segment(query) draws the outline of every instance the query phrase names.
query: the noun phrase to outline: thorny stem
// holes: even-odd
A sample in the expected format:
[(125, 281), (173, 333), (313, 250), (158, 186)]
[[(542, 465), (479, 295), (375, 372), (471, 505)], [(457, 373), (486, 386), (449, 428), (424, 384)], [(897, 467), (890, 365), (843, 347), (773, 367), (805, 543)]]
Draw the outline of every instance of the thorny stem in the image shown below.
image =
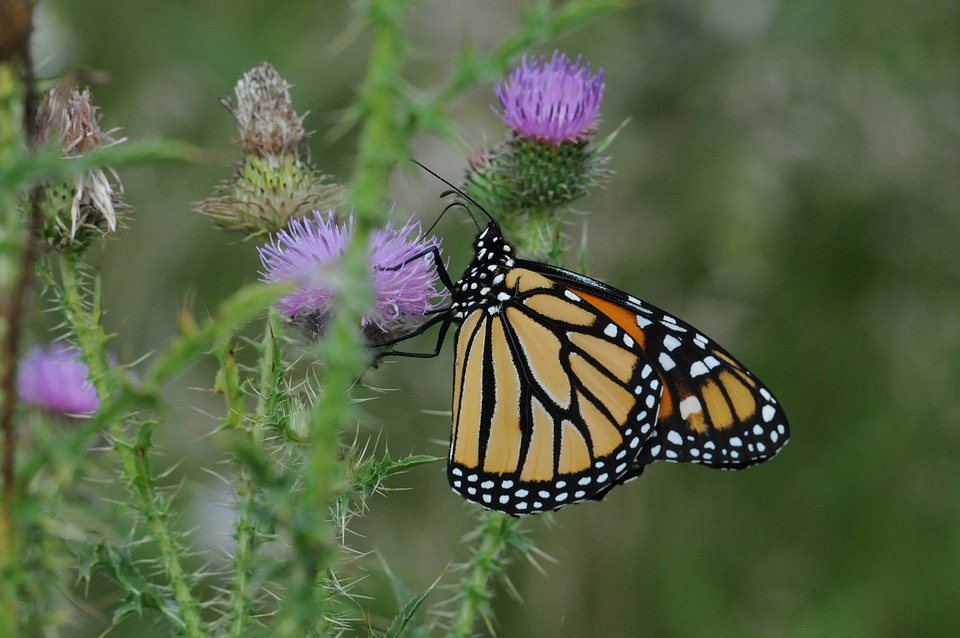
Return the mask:
[(360, 103), (364, 121), (356, 170), (351, 185), (349, 203), (357, 219), (353, 239), (344, 256), (342, 277), (337, 290), (337, 313), (321, 346), (324, 365), (320, 378), (322, 395), (310, 415), (308, 447), (305, 451), (306, 466), (300, 503), (292, 521), (293, 557), (297, 560), (294, 583), (285, 600), (285, 612), (274, 628), (274, 635), (302, 635), (323, 626), (333, 615), (328, 594), (317, 586), (317, 580), (327, 577), (336, 559), (336, 541), (329, 524), (330, 511), (344, 485), (343, 463), (340, 459), (340, 432), (355, 415), (351, 403), (351, 389), (367, 362), (359, 329), (361, 314), (369, 304), (372, 294), (366, 266), (369, 231), (380, 219), (389, 175), (407, 141), (400, 117), (399, 77), (402, 60), (402, 21), (410, 2), (406, 0), (372, 0), (365, 10), (373, 29), (374, 43)]
[(468, 564), (469, 570), (460, 585), (460, 605), (456, 613), (454, 624), (449, 634), (450, 638), (468, 638), (473, 635), (473, 629), (479, 616), (489, 623), (490, 604), (493, 597), (491, 581), (504, 576), (505, 570), (504, 553), (512, 548), (510, 540), (515, 534), (521, 520), (496, 512), (484, 513), (481, 524), (477, 532), (479, 542)]
[[(179, 608), (168, 612), (169, 618), (181, 626), (183, 634), (192, 638), (206, 636), (207, 632), (199, 614), (199, 606), (191, 591), (189, 581), (180, 561), (182, 550), (165, 520), (165, 505), (155, 492), (153, 475), (146, 449), (131, 444), (127, 437), (122, 419), (118, 418), (108, 422), (108, 431), (113, 441), (113, 447), (119, 454), (125, 479), (138, 502), (138, 508), (147, 519), (153, 540), (159, 548), (163, 566)], [(102, 403), (110, 401), (112, 383), (106, 357), (106, 337), (99, 323), (100, 315), (99, 295), (94, 291), (91, 307), (87, 307), (82, 294), (78, 274), (79, 256), (68, 252), (62, 256), (60, 263), (64, 309), (89, 369), (91, 380)]]
[[(229, 635), (234, 638), (242, 638), (247, 635), (252, 605), (250, 589), (253, 570), (252, 564), (258, 541), (257, 531), (255, 527), (255, 512), (257, 492), (250, 469), (240, 462), (236, 488), (237, 506), (237, 520), (234, 525), (236, 545), (233, 561), (235, 573), (230, 605), (230, 626)], [(268, 312), (261, 350), (259, 388), (265, 392), (273, 385), (275, 345), (271, 316)], [(238, 436), (243, 436), (259, 447), (262, 443), (261, 429), (272, 399), (261, 393), (256, 408), (257, 419), (252, 424), (240, 422), (235, 424)], [(230, 396), (231, 387), (227, 384), (223, 389), (228, 410), (232, 410), (237, 405), (242, 405), (242, 398), (237, 387), (239, 402), (233, 401)], [(227, 375), (226, 352), (221, 355), (221, 373)]]
[(237, 478), (237, 520), (235, 524), (236, 547), (233, 562), (235, 569), (234, 581), (231, 596), (231, 619), (229, 635), (234, 638), (242, 638), (247, 635), (251, 606), (250, 584), (251, 576), (251, 560), (255, 547), (255, 533), (252, 512), (254, 493), (249, 471), (244, 467)]

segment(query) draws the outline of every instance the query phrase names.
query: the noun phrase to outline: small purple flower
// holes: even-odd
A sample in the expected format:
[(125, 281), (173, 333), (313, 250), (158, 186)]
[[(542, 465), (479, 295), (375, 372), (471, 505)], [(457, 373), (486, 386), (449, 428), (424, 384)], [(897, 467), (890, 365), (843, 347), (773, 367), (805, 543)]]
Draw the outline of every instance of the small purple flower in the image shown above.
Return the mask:
[(96, 391), (89, 379), (89, 371), (87, 365), (80, 360), (81, 354), (78, 349), (57, 342), (47, 347), (33, 346), (21, 360), (18, 375), (18, 396), (25, 402), (46, 408), (52, 411), (73, 415), (88, 415), (98, 411), (100, 404)]
[(515, 68), (507, 79), (494, 86), (494, 91), (503, 109), (503, 113), (493, 109), (504, 123), (516, 131), (521, 137), (545, 140), (556, 144), (584, 137), (595, 125), (604, 89), (602, 68), (595, 76), (590, 77), (590, 65), (581, 68), (581, 55), (573, 62), (556, 50), (548, 63), (542, 55), (539, 59), (524, 57), (519, 67)]
[[(340, 258), (353, 232), (352, 218), (344, 224), (336, 224), (332, 210), (326, 219), (314, 210), (313, 219), (292, 219), (285, 229), (273, 236), (269, 244), (258, 249), (263, 267), (260, 280), (267, 282), (294, 282), (299, 288), (279, 299), (276, 305), (282, 313), (292, 320), (304, 322), (313, 330), (320, 331), (329, 313), (340, 268)], [(366, 330), (373, 328), (385, 334), (414, 322), (436, 308), (446, 292), (438, 289), (438, 277), (434, 261), (429, 255), (404, 263), (408, 259), (430, 248), (439, 247), (441, 241), (437, 237), (423, 238), (419, 223), (408, 223), (400, 228), (389, 226), (374, 231), (370, 238), (368, 265), (375, 296), (375, 306), (362, 317), (362, 326)]]

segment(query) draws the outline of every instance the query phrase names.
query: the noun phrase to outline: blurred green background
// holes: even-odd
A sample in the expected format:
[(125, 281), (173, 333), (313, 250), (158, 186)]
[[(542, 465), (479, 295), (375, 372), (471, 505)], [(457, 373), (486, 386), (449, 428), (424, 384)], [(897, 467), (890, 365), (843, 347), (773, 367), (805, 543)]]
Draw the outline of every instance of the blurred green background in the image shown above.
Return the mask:
[[(960, 4), (945, 0), (661, 0), (613, 14), (532, 52), (562, 50), (606, 69), (602, 135), (631, 120), (610, 149), (615, 174), (609, 186), (581, 202), (567, 229), (573, 249), (586, 237), (592, 274), (683, 317), (725, 345), (774, 389), (792, 419), (792, 441), (775, 461), (739, 474), (659, 464), (606, 499), (530, 520), (526, 528), (553, 561), (515, 564), (511, 578), (524, 603), (500, 595), (493, 620), (500, 638), (568, 636), (928, 636), (960, 633), (960, 38)], [(365, 72), (369, 39), (344, 37), (353, 7), (330, 1), (170, 0), (158, 2), (42, 0), (35, 44), (42, 78), (79, 65), (106, 72), (110, 82), (92, 89), (106, 128), (120, 127), (126, 137), (180, 139), (210, 150), (203, 166), (161, 165), (122, 170), (128, 199), (138, 210), (122, 238), (108, 243), (101, 259), (108, 329), (116, 330), (115, 353), (127, 362), (166, 345), (184, 304), (203, 314), (244, 283), (256, 280), (259, 263), (254, 246), (219, 232), (193, 208), (234, 170), (233, 121), (217, 101), (257, 62), (267, 60), (292, 84), (296, 109), (308, 112), (314, 161), (329, 174), (350, 177), (357, 131), (337, 128)], [(424, 589), (467, 555), (459, 537), (475, 523), (474, 509), (450, 492), (440, 463), (394, 478), (389, 498), (375, 497), (348, 542), (359, 552), (376, 552), (351, 567), (356, 577), (385, 563), (413, 590)], [(203, 470), (224, 457), (211, 436), (223, 405), (212, 393), (213, 358), (168, 389), (177, 413), (161, 426), (162, 463), (178, 464), (185, 524), (198, 548), (221, 558), (230, 546), (229, 490)], [(438, 361), (397, 360), (370, 375), (359, 437), (373, 437), (394, 454), (445, 452), (451, 379), (450, 346)], [(488, 50), (514, 32), (521, 12), (513, 2), (428, 0), (413, 9), (407, 33), (415, 44), (407, 75), (412, 90), (429, 93), (442, 85), (463, 42)], [(471, 152), (503, 138), (504, 128), (489, 109), (490, 87), (476, 87), (450, 109), (464, 137), (461, 147), (430, 137), (416, 141), (414, 157), (458, 182)], [(401, 171), (391, 186), (399, 216), (433, 220), (443, 185), (422, 174)], [(116, 599), (98, 590), (87, 600), (74, 636), (99, 635)], [(466, 264), (472, 226), (449, 220), (440, 225), (456, 273)], [(163, 635), (153, 618), (127, 620), (109, 635)], [(356, 592), (388, 599), (385, 580), (373, 573)], [(392, 601), (368, 603), (373, 613), (393, 614)], [(453, 593), (441, 588), (427, 602), (438, 603)]]

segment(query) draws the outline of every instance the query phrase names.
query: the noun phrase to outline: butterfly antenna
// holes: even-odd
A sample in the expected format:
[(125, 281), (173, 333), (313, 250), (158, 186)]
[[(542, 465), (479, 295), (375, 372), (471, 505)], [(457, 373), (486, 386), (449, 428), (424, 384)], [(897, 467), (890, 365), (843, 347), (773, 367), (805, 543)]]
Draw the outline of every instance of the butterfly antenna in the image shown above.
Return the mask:
[[(415, 159), (411, 158), (411, 161), (449, 187), (451, 189), (441, 194), (441, 198), (451, 194), (455, 194), (461, 197), (468, 202), (473, 205), (479, 210), (488, 218), (490, 222), (496, 223), (492, 216), (481, 204), (444, 178), (426, 166)], [(444, 212), (453, 206), (451, 205), (444, 209)], [(470, 212), (468, 208), (464, 206), (465, 209)]]
[[(447, 211), (458, 206), (464, 209), (476, 226), (478, 233), (481, 229), (480, 226), (471, 210), (461, 201), (456, 201), (449, 204), (443, 209), (429, 229), (425, 233), (430, 234), (434, 228)], [(441, 198), (445, 197), (455, 191), (447, 191), (441, 194)]]

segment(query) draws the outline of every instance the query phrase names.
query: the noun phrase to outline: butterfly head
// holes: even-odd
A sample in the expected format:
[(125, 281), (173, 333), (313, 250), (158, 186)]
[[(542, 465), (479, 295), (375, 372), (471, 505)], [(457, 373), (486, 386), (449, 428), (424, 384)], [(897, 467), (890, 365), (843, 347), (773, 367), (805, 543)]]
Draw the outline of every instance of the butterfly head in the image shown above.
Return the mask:
[(510, 296), (505, 284), (505, 275), (514, 265), (514, 249), (505, 239), (499, 226), (496, 222), (491, 221), (478, 235), (473, 243), (474, 257), (461, 278), (456, 283), (452, 292), (453, 302), (451, 310), (455, 320), (460, 320), (479, 308), (484, 308), (493, 313), (497, 312), (502, 302)]

